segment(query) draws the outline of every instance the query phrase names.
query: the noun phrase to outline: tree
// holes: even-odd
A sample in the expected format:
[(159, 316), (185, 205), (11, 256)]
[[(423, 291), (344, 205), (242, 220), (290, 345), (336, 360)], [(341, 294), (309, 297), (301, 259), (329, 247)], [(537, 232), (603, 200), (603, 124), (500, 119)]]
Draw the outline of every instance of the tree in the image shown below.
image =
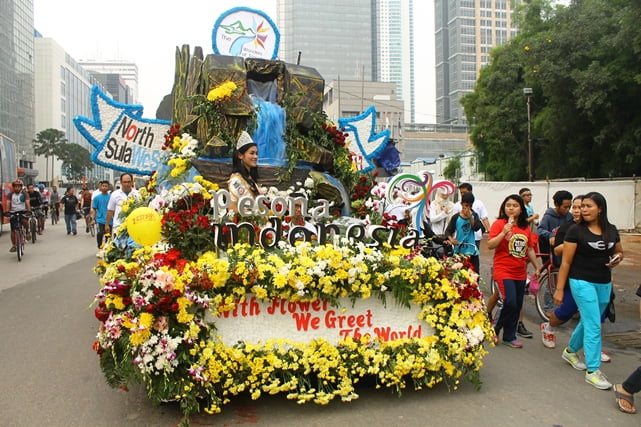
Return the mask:
[(479, 165), (489, 179), (510, 180), (527, 178), (527, 111), (523, 88), (531, 87), (532, 139), (547, 139), (546, 146), (535, 146), (535, 176), (548, 178), (628, 176), (641, 173), (641, 86), (641, 28), (638, 24), (641, 8), (636, 0), (604, 0), (574, 1), (567, 7), (551, 8), (547, 0), (530, 0), (518, 11), (519, 34), (508, 43), (491, 51), (491, 63), (482, 70), (474, 92), (462, 99), (467, 117), (474, 118), (471, 138), (479, 154)]
[(449, 160), (446, 166), (443, 170), (443, 176), (450, 181), (454, 181), (460, 176), (461, 172), (461, 164), (460, 155), (456, 155)]
[(63, 162), (63, 169), (66, 170), (66, 175), (69, 180), (77, 181), (86, 175), (86, 170), (93, 170), (94, 165), (91, 159), (91, 153), (85, 148), (73, 143), (63, 144), (60, 156)]
[[(55, 157), (60, 155), (61, 146), (68, 142), (64, 137), (64, 132), (53, 128), (49, 128), (38, 133), (33, 141), (34, 145), (34, 153), (37, 155), (44, 155), (46, 159), (46, 179), (50, 184), (54, 177), (54, 171)], [(51, 181), (49, 178), (49, 157), (51, 157)]]

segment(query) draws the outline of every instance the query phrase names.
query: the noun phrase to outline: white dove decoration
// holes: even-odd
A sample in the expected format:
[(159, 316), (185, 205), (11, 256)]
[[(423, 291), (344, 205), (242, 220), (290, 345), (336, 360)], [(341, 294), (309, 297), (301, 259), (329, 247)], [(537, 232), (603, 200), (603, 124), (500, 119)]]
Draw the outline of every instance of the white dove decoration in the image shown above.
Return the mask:
[(91, 157), (93, 162), (111, 168), (125, 172), (143, 175), (149, 175), (161, 167), (161, 156), (164, 137), (171, 123), (165, 120), (149, 119), (142, 118), (143, 110), (142, 105), (124, 104), (115, 101), (102, 92), (98, 86), (93, 86), (91, 93), (92, 119), (77, 115), (73, 120), (74, 124), (80, 133), (96, 148)]
[(389, 129), (376, 133), (376, 111), (374, 106), (370, 106), (363, 114), (352, 118), (339, 118), (338, 123), (339, 127), (349, 134), (348, 147), (356, 156), (360, 156), (363, 160), (364, 164), (361, 170), (363, 173), (376, 169), (373, 160), (380, 151), (384, 149), (388, 142), (391, 133)]

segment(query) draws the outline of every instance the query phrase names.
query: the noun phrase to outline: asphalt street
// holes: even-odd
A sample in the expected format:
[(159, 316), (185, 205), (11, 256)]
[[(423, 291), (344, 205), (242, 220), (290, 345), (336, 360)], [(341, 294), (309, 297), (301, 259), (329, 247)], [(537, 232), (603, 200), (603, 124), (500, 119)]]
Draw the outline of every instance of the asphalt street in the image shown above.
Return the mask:
[[(29, 244), (23, 261), (18, 264), (15, 254), (8, 253), (9, 241), (7, 232), (0, 239), (0, 426), (176, 426), (181, 416), (175, 404), (152, 407), (141, 387), (134, 387), (128, 391), (110, 388), (105, 382), (96, 355), (91, 348), (98, 325), (90, 305), (99, 287), (98, 278), (92, 273), (96, 249), (94, 240), (81, 229), (78, 236), (67, 236), (62, 223), (48, 229), (35, 245)], [(458, 390), (450, 391), (444, 386), (419, 391), (405, 390), (400, 398), (393, 392), (364, 385), (357, 390), (361, 398), (351, 403), (334, 402), (327, 406), (299, 405), (286, 399), (284, 395), (262, 397), (255, 402), (246, 396), (233, 399), (219, 415), (197, 415), (192, 418), (192, 425), (226, 425), (249, 424), (266, 425), (433, 426), (451, 425), (468, 426), (640, 426), (641, 415), (626, 415), (616, 409), (613, 392), (597, 390), (584, 382), (584, 374), (572, 368), (559, 357), (572, 329), (568, 326), (559, 331), (557, 348), (552, 350), (542, 347), (538, 331), (532, 340), (524, 340), (524, 349), (512, 349), (504, 346), (490, 347), (482, 372), (483, 387), (479, 392), (463, 380)], [(639, 350), (608, 347), (613, 362), (601, 367), (612, 382), (620, 382), (641, 363)], [(525, 323), (537, 332), (539, 322), (530, 308)]]

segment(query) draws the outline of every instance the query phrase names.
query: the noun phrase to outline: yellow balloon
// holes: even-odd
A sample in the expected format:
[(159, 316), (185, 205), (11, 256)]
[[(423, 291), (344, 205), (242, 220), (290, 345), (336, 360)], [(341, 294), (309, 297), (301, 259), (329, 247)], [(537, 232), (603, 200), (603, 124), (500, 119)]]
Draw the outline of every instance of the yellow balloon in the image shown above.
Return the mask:
[(130, 213), (126, 220), (126, 226), (130, 237), (137, 243), (143, 246), (150, 246), (156, 243), (161, 238), (161, 216), (154, 210), (147, 207), (139, 207)]

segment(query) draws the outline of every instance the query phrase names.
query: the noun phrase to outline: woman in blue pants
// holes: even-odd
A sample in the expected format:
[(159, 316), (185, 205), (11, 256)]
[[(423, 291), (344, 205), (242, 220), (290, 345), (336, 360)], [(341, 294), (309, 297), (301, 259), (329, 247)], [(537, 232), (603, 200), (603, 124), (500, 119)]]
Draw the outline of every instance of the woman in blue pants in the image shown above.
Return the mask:
[[(610, 389), (612, 385), (600, 370), (602, 345), (601, 336), (601, 317), (609, 301), (612, 287), (611, 280), (611, 269), (620, 263), (623, 258), (623, 251), (619, 235), (615, 226), (609, 223), (607, 216), (607, 204), (605, 199), (599, 192), (590, 192), (584, 196), (581, 206), (581, 221), (568, 229), (565, 237), (561, 267), (559, 271), (554, 299), (556, 304), (560, 304), (563, 298), (565, 288), (568, 284), (581, 314), (581, 318), (571, 337), (568, 345), (562, 353), (562, 358), (578, 370), (586, 370), (585, 381), (598, 389)], [(580, 349), (584, 349), (585, 363), (581, 361), (577, 353)]]

